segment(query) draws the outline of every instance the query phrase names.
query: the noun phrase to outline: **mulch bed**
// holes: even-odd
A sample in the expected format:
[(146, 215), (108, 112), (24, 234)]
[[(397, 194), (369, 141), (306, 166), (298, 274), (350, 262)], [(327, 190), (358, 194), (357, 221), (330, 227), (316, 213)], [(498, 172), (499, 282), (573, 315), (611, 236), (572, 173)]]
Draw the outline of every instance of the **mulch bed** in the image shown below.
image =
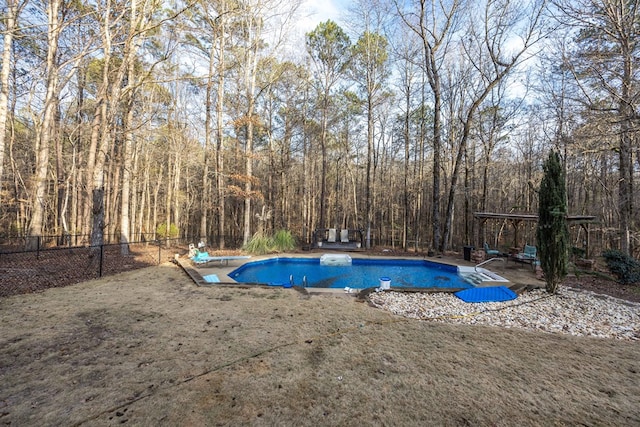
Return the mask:
[(562, 284), (568, 286), (575, 288), (594, 292), (595, 293), (608, 295), (617, 298), (633, 302), (640, 303), (640, 284), (632, 284), (624, 285), (611, 280), (595, 276), (587, 275), (582, 275), (578, 277), (572, 276), (567, 278)]

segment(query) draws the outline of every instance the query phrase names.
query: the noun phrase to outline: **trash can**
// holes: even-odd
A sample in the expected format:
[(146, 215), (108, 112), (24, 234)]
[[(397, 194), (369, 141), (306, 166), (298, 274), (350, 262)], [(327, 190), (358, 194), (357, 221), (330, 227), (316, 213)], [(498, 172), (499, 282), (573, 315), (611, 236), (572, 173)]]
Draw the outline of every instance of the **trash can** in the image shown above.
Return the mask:
[(473, 246), (464, 246), (463, 250), (464, 258), (465, 261), (471, 261), (471, 253), (474, 248)]

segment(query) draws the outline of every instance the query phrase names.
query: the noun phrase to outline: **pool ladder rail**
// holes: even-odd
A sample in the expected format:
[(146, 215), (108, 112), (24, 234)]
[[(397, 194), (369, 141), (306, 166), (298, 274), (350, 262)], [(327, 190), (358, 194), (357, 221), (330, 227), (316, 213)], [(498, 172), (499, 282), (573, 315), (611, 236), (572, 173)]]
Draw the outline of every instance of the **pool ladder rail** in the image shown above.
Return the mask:
[(503, 266), (505, 262), (505, 259), (503, 258), (490, 258), (478, 264), (474, 267), (475, 271), (477, 272), (478, 267), (488, 264), (493, 261), (498, 260), (503, 262)]
[[(304, 275), (302, 281), (302, 286), (306, 288), (307, 286), (307, 279), (306, 275)], [(294, 280), (293, 275), (290, 275), (290, 284), (292, 287), (296, 285), (295, 284)]]

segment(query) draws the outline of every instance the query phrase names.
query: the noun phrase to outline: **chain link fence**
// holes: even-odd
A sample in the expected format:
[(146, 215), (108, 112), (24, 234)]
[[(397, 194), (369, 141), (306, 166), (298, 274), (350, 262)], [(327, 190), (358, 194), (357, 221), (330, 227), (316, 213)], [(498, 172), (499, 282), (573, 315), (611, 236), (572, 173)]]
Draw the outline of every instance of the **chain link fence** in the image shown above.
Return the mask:
[(118, 273), (156, 265), (172, 260), (175, 253), (185, 253), (187, 246), (182, 239), (167, 239), (151, 242), (132, 242), (128, 244), (128, 254), (123, 254), (122, 244), (108, 244), (97, 246), (68, 246), (48, 248), (40, 248), (32, 251), (14, 250), (4, 247), (0, 252), (0, 297), (41, 291), (49, 288), (65, 286)]

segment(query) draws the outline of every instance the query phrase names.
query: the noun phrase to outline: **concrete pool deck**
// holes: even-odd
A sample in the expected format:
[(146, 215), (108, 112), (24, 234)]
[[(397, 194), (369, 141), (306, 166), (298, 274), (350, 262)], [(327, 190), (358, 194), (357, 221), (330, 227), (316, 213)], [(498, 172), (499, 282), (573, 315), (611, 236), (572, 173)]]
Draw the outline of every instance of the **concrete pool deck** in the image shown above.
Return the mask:
[[(345, 254), (340, 251), (327, 251), (316, 250), (300, 253), (290, 253), (272, 254), (261, 256), (254, 256), (245, 260), (232, 260), (226, 265), (195, 266), (186, 256), (175, 259), (191, 277), (198, 286), (225, 285), (249, 285), (236, 282), (228, 276), (231, 272), (246, 263), (277, 257), (318, 258), (326, 253), (334, 254)], [(509, 283), (504, 285), (517, 292), (528, 289), (544, 287), (544, 281), (537, 278), (529, 266), (513, 263), (508, 263), (504, 257), (502, 261), (493, 262), (483, 267), (494, 272), (507, 279)], [(423, 259), (429, 261), (457, 266), (475, 267), (475, 264), (464, 260), (462, 253), (458, 256), (412, 256), (387, 255), (380, 253), (357, 252), (348, 254), (353, 258), (368, 259)], [(360, 291), (356, 289), (351, 293), (345, 293), (344, 289), (336, 288), (306, 288), (307, 292), (313, 294), (331, 294), (356, 295)], [(212, 283), (205, 281), (204, 277), (214, 274), (219, 278), (220, 283)]]

